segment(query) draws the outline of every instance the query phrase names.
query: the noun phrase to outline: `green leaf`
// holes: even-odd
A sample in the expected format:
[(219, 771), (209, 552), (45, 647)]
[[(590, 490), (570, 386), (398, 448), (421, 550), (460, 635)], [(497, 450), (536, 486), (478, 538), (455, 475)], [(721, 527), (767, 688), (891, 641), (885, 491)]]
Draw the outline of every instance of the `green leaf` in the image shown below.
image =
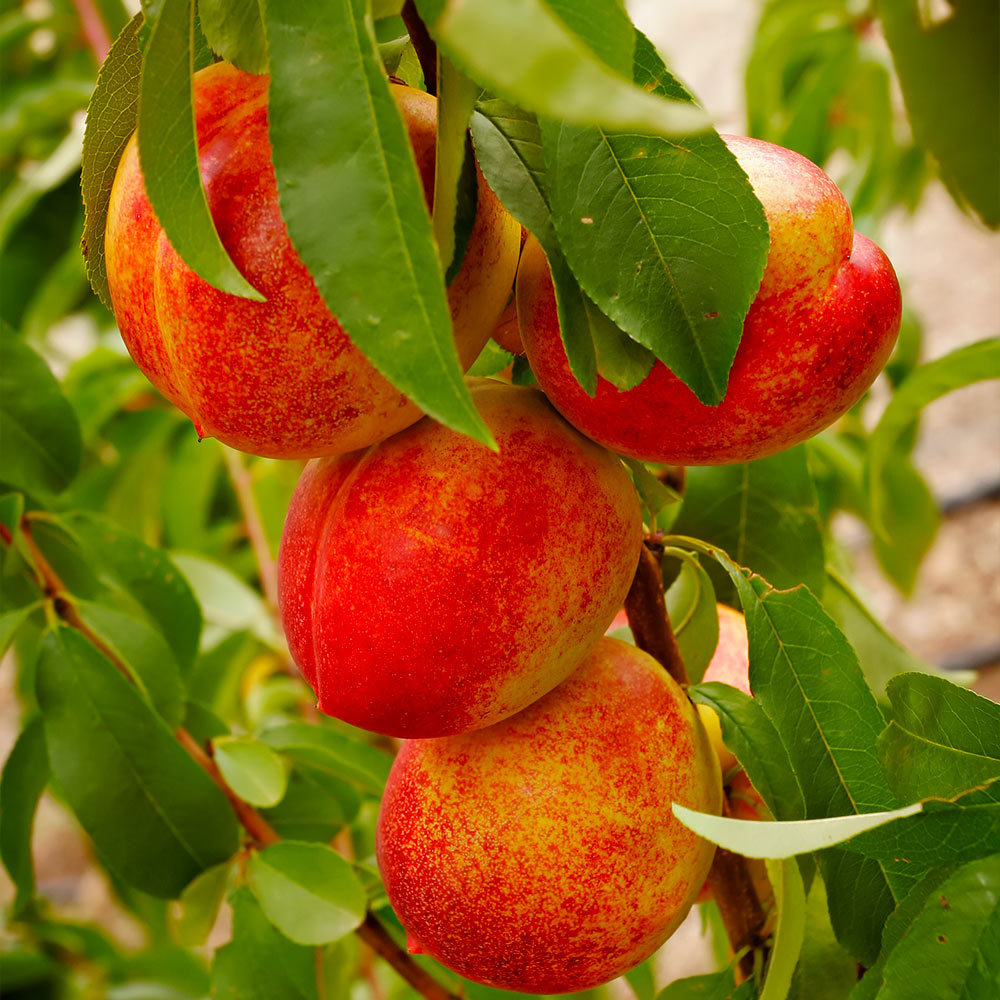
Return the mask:
[[(807, 466), (805, 448), (798, 447), (752, 463), (710, 467), (689, 467), (684, 501), (672, 531), (697, 537), (723, 548), (739, 565), (748, 567), (779, 588), (805, 583), (814, 594), (821, 595), (825, 577), (825, 560), (815, 490)], [(718, 594), (725, 600), (729, 586), (713, 576)]]
[(823, 606), (843, 632), (855, 651), (866, 679), (876, 696), (883, 696), (886, 686), (892, 677), (905, 671), (936, 672), (931, 666), (920, 661), (889, 635), (839, 573), (828, 566), (826, 583), (823, 592)]
[(991, 338), (963, 347), (914, 370), (894, 394), (869, 438), (865, 474), (869, 492), (870, 522), (875, 533), (885, 535), (892, 513), (888, 492), (888, 481), (893, 453), (901, 436), (912, 426), (925, 406), (950, 391), (984, 380), (1000, 377), (1000, 338)]
[[(844, 845), (847, 850), (882, 860), (903, 859), (916, 870), (961, 864), (1000, 852), (1000, 801), (962, 807), (960, 798), (954, 808), (934, 802), (926, 803), (922, 814), (854, 838)], [(1000, 799), (1000, 789), (994, 789), (994, 794)]]
[(784, 1000), (788, 995), (794, 972), (800, 956), (804, 939), (806, 912), (806, 894), (800, 870), (794, 862), (786, 860), (781, 862), (767, 862), (768, 878), (774, 889), (775, 899), (778, 912), (771, 955), (764, 984), (758, 1000)]
[(899, 819), (912, 816), (923, 808), (919, 803), (896, 810), (809, 820), (771, 821), (736, 819), (691, 810), (673, 802), (672, 807), (675, 816), (686, 826), (703, 837), (731, 851), (747, 857), (773, 859), (784, 859), (825, 849), (841, 843), (851, 837)]
[(194, 0), (161, 0), (144, 53), (138, 117), (139, 154), (147, 195), (157, 218), (172, 246), (190, 268), (211, 285), (229, 293), (259, 301), (264, 300), (242, 276), (224, 248), (212, 220), (200, 173), (193, 107), (192, 80), (195, 62)]
[(110, 419), (118, 414), (126, 403), (150, 391), (148, 382), (131, 358), (111, 349), (101, 347), (84, 356), (72, 365), (63, 384), (63, 389), (77, 416), (85, 445), (94, 447), (101, 432)]
[(487, 181), (509, 212), (549, 251), (557, 245), (549, 208), (540, 131), (537, 118), (531, 113), (500, 98), (487, 96), (478, 101), (470, 125), (478, 163)]
[(569, 29), (591, 49), (602, 61), (621, 75), (626, 77), (630, 76), (635, 46), (635, 31), (623, 4), (616, 0), (595, 0), (582, 4), (575, 0), (546, 0), (548, 8), (560, 18)]
[(263, 810), (263, 815), (281, 837), (292, 840), (328, 843), (353, 819), (360, 807), (360, 799), (352, 786), (329, 775), (310, 765), (296, 763), (289, 776), (285, 795), (277, 806)]
[(81, 187), (86, 211), (82, 247), (91, 286), (106, 308), (112, 308), (105, 266), (104, 236), (112, 185), (120, 159), (137, 123), (142, 58), (137, 37), (144, 16), (137, 13), (114, 42), (101, 68), (89, 105), (83, 147)]
[(0, 524), (6, 529), (11, 539), (5, 539), (6, 544), (10, 544), (20, 531), (20, 524), (24, 511), (24, 496), (19, 493), (8, 493), (0, 496)]
[(878, 749), (893, 788), (900, 797), (952, 799), (971, 789), (994, 782), (1000, 775), (1000, 706), (942, 678), (924, 674), (912, 673), (898, 676), (889, 683), (887, 691), (892, 707), (892, 721), (878, 740)]
[(8, 328), (0, 334), (0, 437), (3, 441), (4, 465), (0, 480), (31, 494), (60, 493), (73, 480), (80, 466), (82, 447), (80, 432), (74, 413), (45, 362), (33, 350), (14, 338)]
[(272, 926), (248, 888), (239, 888), (229, 897), (233, 912), (233, 931), (231, 941), (216, 952), (212, 970), (213, 996), (242, 1000), (318, 1000), (315, 971), (315, 949), (295, 944)]
[(719, 634), (719, 616), (715, 594), (710, 577), (698, 560), (685, 553), (686, 558), (682, 559), (680, 572), (666, 592), (665, 597), (669, 618), (690, 682), (695, 683), (701, 680), (717, 646)]
[(687, 977), (674, 981), (656, 995), (656, 1000), (754, 1000), (756, 992), (752, 979), (736, 986), (732, 967), (722, 971)]
[(43, 601), (39, 600), (18, 608), (0, 613), (0, 656), (6, 653), (14, 641), (20, 629), (32, 614), (43, 606)]
[(181, 723), (184, 713), (185, 690), (177, 660), (162, 634), (138, 617), (98, 603), (80, 601), (76, 603), (76, 611), (90, 629), (129, 670), (133, 681), (152, 706), (172, 729)]
[(506, 99), (530, 111), (571, 122), (683, 135), (706, 128), (705, 115), (693, 106), (650, 94), (604, 63), (583, 40), (541, 0), (512, 0), (500, 5), (488, 0), (422, 0), (417, 7), (438, 45), (471, 77)]
[(681, 500), (680, 494), (664, 482), (649, 469), (645, 463), (625, 456), (619, 456), (629, 471), (643, 507), (643, 521), (648, 526), (655, 525), (661, 512), (666, 508), (677, 503)]
[(243, 71), (254, 74), (266, 73), (268, 68), (267, 44), (258, 0), (199, 0), (198, 10), (201, 26), (208, 44), (214, 52)]
[(789, 995), (790, 1000), (843, 1000), (857, 981), (858, 975), (857, 964), (837, 942), (830, 923), (825, 887), (821, 879), (813, 879), (807, 895), (804, 919), (804, 940)]
[(229, 880), (232, 866), (229, 861), (207, 869), (194, 879), (183, 891), (171, 910), (170, 927), (177, 940), (186, 947), (193, 948), (204, 944), (216, 922)]
[(628, 336), (588, 298), (584, 297), (584, 305), (587, 312), (595, 352), (598, 373), (621, 391), (628, 391), (644, 380), (651, 370), (656, 359), (652, 352)]
[[(545, 121), (542, 133), (550, 205), (561, 248), (584, 291), (615, 324), (668, 365), (706, 405), (718, 403), (724, 396), (730, 367), (740, 341), (744, 319), (759, 286), (769, 246), (768, 229), (762, 206), (749, 186), (745, 174), (716, 132), (708, 132), (675, 143), (660, 137)], [(636, 53), (636, 75), (639, 83), (660, 93), (677, 89), (649, 41), (640, 35)], [(602, 248), (617, 247), (611, 258)]]
[(920, 4), (913, 0), (880, 0), (878, 10), (893, 59), (914, 134), (937, 158), (943, 179), (958, 201), (969, 203), (989, 227), (1000, 227), (1000, 187), (997, 183), (996, 165), (1000, 160), (1000, 57), (995, 41), (1000, 35), (1000, 8), (990, 2), (949, 4), (943, 17), (930, 24), (922, 23), (926, 12), (938, 9)]
[(353, 782), (362, 789), (381, 796), (391, 768), (392, 756), (366, 743), (357, 737), (345, 734), (328, 727), (294, 722), (265, 729), (260, 735), (261, 740), (295, 760), (300, 760)]
[(720, 718), (724, 744), (734, 753), (755, 788), (762, 797), (773, 815), (780, 820), (796, 820), (805, 817), (803, 793), (774, 725), (757, 702), (734, 687), (718, 682), (707, 682), (692, 687), (689, 692), (693, 702), (710, 706)]
[(883, 468), (881, 480), (880, 499), (883, 509), (891, 511), (891, 517), (882, 521), (883, 530), (874, 536), (873, 545), (878, 562), (886, 574), (905, 596), (912, 596), (920, 564), (934, 542), (941, 519), (937, 504), (926, 481), (914, 467), (907, 453), (897, 449), (890, 453)]
[(163, 497), (161, 505), (166, 536), (172, 548), (204, 552), (210, 548), (209, 524), (223, 459), (222, 445), (214, 439), (199, 440), (193, 427), (185, 428), (181, 442), (172, 456), (169, 471), (163, 482)]
[(502, 348), (491, 339), (484, 347), (479, 356), (470, 368), (468, 374), (472, 376), (485, 377), (496, 374), (512, 363), (514, 356)]
[(213, 741), (214, 759), (227, 783), (239, 797), (252, 805), (264, 807), (274, 806), (283, 798), (287, 785), (287, 771), (281, 757), (267, 745), (253, 738), (224, 736)]
[(41, 718), (36, 716), (24, 726), (9, 754), (0, 777), (0, 857), (16, 889), (16, 896), (12, 906), (13, 916), (21, 914), (33, 899), (35, 886), (31, 847), (31, 836), (38, 801), (49, 779), (49, 766)]
[(269, 920), (291, 940), (304, 945), (318, 945), (339, 939), (359, 926), (365, 915), (366, 895), (350, 864), (327, 845), (284, 840), (252, 856), (248, 871), (249, 884)]
[(879, 1000), (935, 1000), (942, 997), (961, 997), (970, 998), (995, 996), (1000, 983), (1000, 853), (962, 867), (941, 884), (926, 900), (923, 910), (910, 925), (905, 936), (888, 955), (883, 971), (883, 986), (877, 995)]
[(186, 753), (163, 722), (128, 681), (76, 631), (59, 626), (46, 637), (37, 669), (37, 693), (44, 720), (46, 744), (53, 772), (69, 804), (111, 870), (129, 884), (158, 897), (176, 896), (199, 872), (230, 857), (237, 845), (237, 827), (230, 806), (214, 782)]
[(259, 593), (221, 564), (202, 556), (190, 553), (174, 553), (171, 558), (191, 587), (203, 611), (207, 623), (226, 632), (248, 631), (270, 648), (283, 653), (287, 651), (283, 638), (279, 633), (271, 615)]
[(338, 0), (333, 4), (314, 0), (268, 0), (265, 13), (271, 58), (270, 133), (282, 215), (294, 244), (328, 306), (360, 350), (384, 376), (426, 412), (449, 427), (492, 445), (492, 438), (471, 401), (458, 363), (445, 291), (422, 190), (408, 138), (365, 23), (362, 0)]
[(202, 621), (200, 609), (191, 588), (175, 563), (164, 553), (119, 528), (110, 520), (93, 513), (73, 512), (61, 516), (58, 522), (80, 546), (83, 555), (106, 583), (140, 607), (158, 628), (169, 645), (182, 670), (188, 670), (197, 652)]

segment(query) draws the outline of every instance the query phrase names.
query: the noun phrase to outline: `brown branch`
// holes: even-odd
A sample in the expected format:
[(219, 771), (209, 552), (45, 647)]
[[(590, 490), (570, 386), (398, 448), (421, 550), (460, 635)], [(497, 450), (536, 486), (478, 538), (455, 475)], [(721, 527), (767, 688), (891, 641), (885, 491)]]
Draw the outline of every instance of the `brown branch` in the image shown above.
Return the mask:
[[(647, 539), (643, 546), (637, 570), (625, 602), (625, 609), (637, 646), (657, 659), (677, 682), (685, 687), (690, 683), (667, 613), (660, 562), (660, 545), (656, 539)], [(718, 905), (734, 954), (749, 948), (740, 961), (740, 969), (745, 978), (753, 974), (754, 948), (762, 944), (761, 932), (766, 920), (744, 857), (717, 846), (708, 878), (709, 886)]]
[(253, 550), (264, 596), (271, 611), (276, 617), (278, 612), (278, 594), (276, 562), (272, 556), (252, 487), (252, 475), (243, 463), (241, 455), (229, 447), (222, 446), (224, 462), (243, 517), (246, 534)]
[[(132, 682), (132, 675), (125, 664), (90, 628), (80, 616), (63, 582), (38, 547), (31, 534), (30, 515), (25, 515), (21, 522), (21, 533), (32, 560), (38, 583), (50, 599), (57, 615), (80, 633)], [(408, 955), (369, 911), (364, 921), (356, 932), (363, 941), (397, 971), (401, 977), (428, 1000), (460, 1000), (457, 996), (446, 989)], [(240, 823), (255, 845), (264, 847), (281, 841), (280, 835), (257, 810), (240, 798), (227, 783), (209, 752), (182, 726), (173, 731), (176, 738), (195, 761), (212, 779), (227, 798)], [(3, 542), (10, 545), (13, 539), (6, 528), (2, 534)]]
[(411, 957), (402, 950), (372, 913), (368, 912), (363, 923), (356, 931), (359, 937), (405, 979), (412, 986), (428, 1000), (460, 1000), (457, 994), (452, 993), (435, 980), (432, 976), (414, 962)]
[(103, 63), (111, 46), (111, 38), (96, 6), (91, 0), (71, 0), (78, 14), (84, 36), (96, 59), (99, 66)]
[(436, 44), (431, 37), (417, 11), (414, 0), (406, 0), (401, 11), (401, 17), (406, 27), (422, 70), (426, 89), (429, 94), (436, 95), (437, 87), (437, 51)]
[(647, 539), (641, 550), (639, 562), (634, 579), (625, 600), (625, 611), (637, 646), (657, 659), (674, 679), (684, 687), (690, 682), (670, 623), (665, 601), (663, 581), (659, 560), (659, 546), (657, 542)]

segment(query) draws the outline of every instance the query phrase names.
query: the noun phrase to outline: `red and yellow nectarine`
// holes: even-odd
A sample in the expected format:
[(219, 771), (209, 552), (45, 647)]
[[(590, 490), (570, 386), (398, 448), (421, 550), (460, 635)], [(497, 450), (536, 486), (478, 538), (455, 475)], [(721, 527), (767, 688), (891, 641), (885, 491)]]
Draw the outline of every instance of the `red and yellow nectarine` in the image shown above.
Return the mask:
[(770, 248), (760, 288), (745, 320), (742, 339), (730, 372), (727, 394), (718, 406), (704, 405), (662, 362), (656, 362), (645, 380), (627, 392), (598, 377), (596, 396), (590, 398), (572, 376), (561, 339), (551, 279), (544, 253), (535, 239), (525, 245), (518, 273), (517, 296), (520, 328), (529, 361), (541, 387), (570, 422), (607, 447), (635, 458), (667, 464), (704, 465), (752, 461), (785, 449), (817, 433), (850, 408), (869, 387), (889, 357), (899, 327), (901, 312), (900, 290), (890, 262), (874, 243), (853, 231), (849, 205), (824, 172), (797, 153), (759, 140), (727, 135), (725, 141), (747, 174), (764, 208), (770, 228)]
[(714, 849), (672, 817), (672, 801), (706, 813), (722, 808), (718, 765), (698, 717), (683, 691), (651, 656), (623, 642), (605, 637), (577, 670), (555, 690), (520, 713), (485, 730), (442, 739), (406, 741), (393, 766), (378, 819), (377, 858), (390, 901), (406, 929), (411, 950), (424, 951), (468, 979), (506, 989), (541, 995), (581, 990), (609, 981), (649, 956), (683, 920), (710, 866)]
[[(246, 74), (222, 62), (198, 72), (193, 81), (201, 174), (216, 228), (235, 265), (267, 301), (257, 302), (221, 292), (196, 275), (174, 251), (155, 218), (145, 192), (134, 136), (120, 162), (111, 198), (105, 240), (108, 280), (118, 324), (130, 353), (152, 382), (193, 420), (200, 436), (213, 436), (240, 450), (273, 457), (293, 458), (345, 453), (378, 441), (418, 420), (421, 412), (366, 360), (327, 308), (289, 238), (281, 217), (268, 137), (267, 77)], [(459, 361), (467, 369), (483, 348), (507, 301), (517, 261), (520, 230), (478, 173), (478, 211), (461, 269), (448, 289)], [(436, 130), (436, 99), (421, 91), (393, 84), (393, 93), (407, 127), (428, 202), (432, 196)]]

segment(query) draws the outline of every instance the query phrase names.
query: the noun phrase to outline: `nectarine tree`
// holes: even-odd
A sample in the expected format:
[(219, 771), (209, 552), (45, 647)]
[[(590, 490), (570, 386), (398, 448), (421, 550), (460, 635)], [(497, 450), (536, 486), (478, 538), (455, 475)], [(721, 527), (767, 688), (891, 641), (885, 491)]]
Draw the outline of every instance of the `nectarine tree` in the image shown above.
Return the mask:
[[(910, 458), (920, 409), (946, 391), (1000, 373), (1000, 345), (988, 340), (920, 365), (892, 266), (873, 240), (885, 211), (917, 194), (934, 156), (956, 200), (997, 226), (995, 13), (966, 4), (933, 31), (897, 0), (862, 16), (843, 0), (767, 4), (747, 75), (749, 137), (722, 136), (616, 0), (261, 0), (158, 0), (130, 19), (115, 0), (82, 1), (25, 6), (4, 16), (15, 88), (4, 88), (2, 170), (14, 182), (0, 201), (3, 313), (0, 409), (0, 638), (19, 725), (0, 777), (0, 849), (8, 914), (0, 963), (4, 994), (383, 1000), (602, 991), (653, 997), (986, 997), (999, 980), (1000, 711), (897, 645), (855, 595), (830, 522), (844, 508), (868, 524), (885, 572), (905, 590), (932, 538), (936, 512)], [(917, 146), (892, 101), (879, 28), (891, 46)], [(87, 103), (81, 177), (76, 174), (79, 131), (66, 118)], [(952, 109), (961, 105), (976, 143), (955, 139)], [(890, 360), (878, 416), (866, 391)], [(84, 349), (67, 348), (69, 319), (84, 324)], [(698, 905), (684, 945), (670, 937)], [(61, 73), (43, 87), (47, 51)], [(915, 64), (935, 65), (933, 94)]]

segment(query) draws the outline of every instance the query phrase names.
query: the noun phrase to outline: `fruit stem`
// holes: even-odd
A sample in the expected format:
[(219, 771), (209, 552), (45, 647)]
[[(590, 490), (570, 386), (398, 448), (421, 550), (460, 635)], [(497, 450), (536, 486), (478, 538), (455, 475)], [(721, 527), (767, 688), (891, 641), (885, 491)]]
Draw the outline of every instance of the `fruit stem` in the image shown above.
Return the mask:
[(641, 550), (639, 561), (633, 581), (625, 600), (625, 611), (638, 648), (652, 655), (683, 688), (690, 683), (670, 622), (666, 606), (660, 559), (663, 544), (655, 538), (647, 538)]
[(418, 14), (414, 0), (406, 0), (401, 11), (401, 16), (413, 45), (424, 76), (425, 88), (430, 95), (437, 95), (437, 48), (426, 27)]

